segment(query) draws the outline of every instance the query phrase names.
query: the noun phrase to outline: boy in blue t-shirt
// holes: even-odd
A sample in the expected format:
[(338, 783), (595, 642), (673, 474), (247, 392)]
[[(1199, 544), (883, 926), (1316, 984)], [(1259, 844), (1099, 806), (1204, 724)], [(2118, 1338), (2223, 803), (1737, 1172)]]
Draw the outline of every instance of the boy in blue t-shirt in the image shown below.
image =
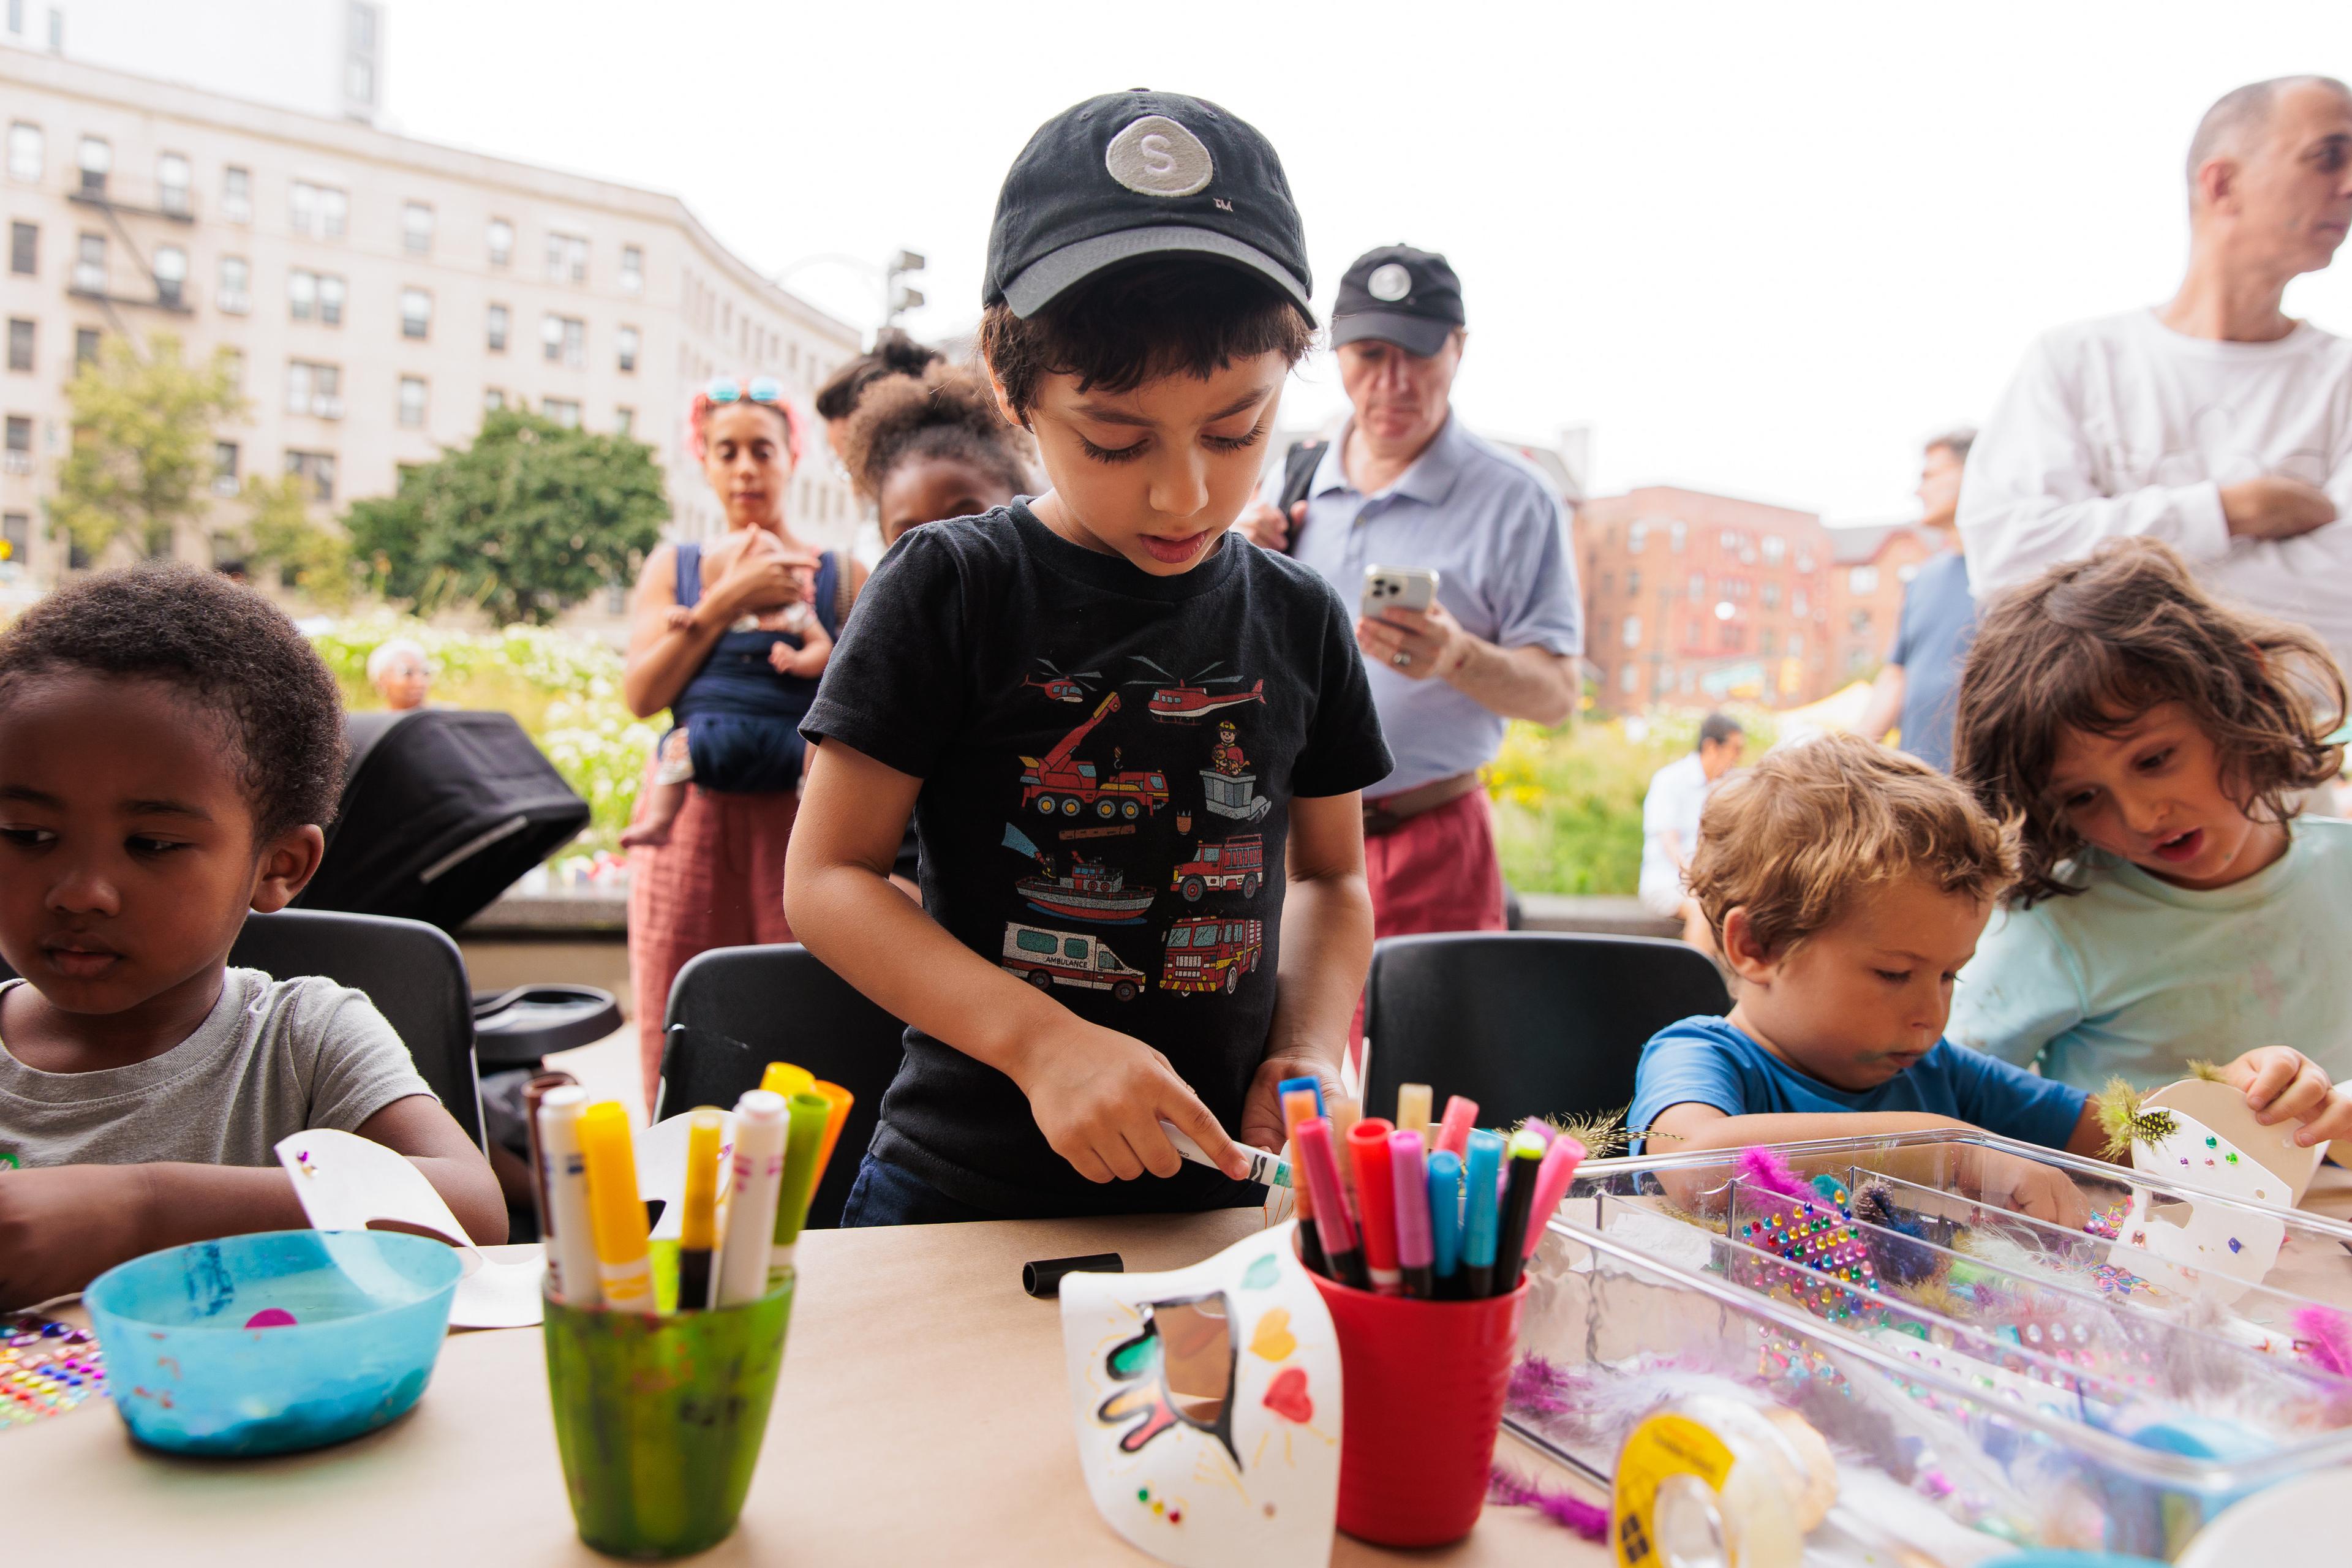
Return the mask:
[[(1779, 751), (1711, 798), (1689, 883), (1738, 982), (1738, 1001), (1729, 1016), (1688, 1018), (1660, 1032), (1643, 1049), (1630, 1123), (1696, 1150), (1967, 1125), (2075, 1153), (2096, 1153), (2105, 1141), (2086, 1092), (1942, 1039), (1957, 974), (1972, 954), (1998, 894), (2016, 875), (2010, 837), (1956, 781), (1860, 737), (1834, 735)], [(2282, 1047), (2242, 1058), (2257, 1088), (2248, 1092), (2256, 1111), (2332, 1126), (2345, 1114), (2344, 1095), (2306, 1093), (2305, 1058)], [(2021, 1171), (2015, 1196), (2029, 1212), (2063, 1210), (2071, 1183), (2051, 1167)]]

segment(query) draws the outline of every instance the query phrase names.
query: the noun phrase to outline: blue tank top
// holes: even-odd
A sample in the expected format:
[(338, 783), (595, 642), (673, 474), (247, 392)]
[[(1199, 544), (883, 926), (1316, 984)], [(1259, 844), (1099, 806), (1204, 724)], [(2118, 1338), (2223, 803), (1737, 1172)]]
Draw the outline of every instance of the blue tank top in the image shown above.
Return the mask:
[[(763, 793), (796, 789), (804, 749), (797, 727), (815, 697), (818, 680), (779, 674), (770, 662), (770, 650), (780, 642), (797, 649), (802, 640), (782, 631), (727, 631), (670, 707), (674, 723), (685, 728), (698, 786), (729, 793)], [(840, 630), (837, 608), (840, 566), (835, 552), (820, 555), (810, 605), (825, 632), (837, 639)], [(692, 608), (701, 597), (702, 551), (698, 542), (683, 542), (676, 551), (676, 597), (681, 607)]]

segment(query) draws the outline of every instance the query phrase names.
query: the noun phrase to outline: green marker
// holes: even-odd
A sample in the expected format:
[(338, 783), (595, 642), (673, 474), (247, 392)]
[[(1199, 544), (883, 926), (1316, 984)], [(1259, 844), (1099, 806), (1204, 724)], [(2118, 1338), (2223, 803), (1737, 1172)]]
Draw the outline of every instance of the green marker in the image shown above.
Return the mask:
[(793, 1266), (794, 1248), (804, 1222), (816, 1176), (824, 1129), (832, 1110), (830, 1101), (821, 1095), (803, 1090), (788, 1098), (789, 1131), (770, 1258), (768, 1289), (776, 1290)]

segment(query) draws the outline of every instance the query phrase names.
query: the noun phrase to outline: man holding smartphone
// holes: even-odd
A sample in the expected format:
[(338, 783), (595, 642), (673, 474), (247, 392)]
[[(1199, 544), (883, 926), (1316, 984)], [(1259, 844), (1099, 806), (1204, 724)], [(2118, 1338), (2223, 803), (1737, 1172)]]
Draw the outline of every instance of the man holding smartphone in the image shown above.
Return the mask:
[[(1476, 771), (1494, 758), (1510, 718), (1555, 726), (1571, 716), (1580, 687), (1580, 607), (1565, 513), (1536, 469), (1474, 436), (1450, 410), (1450, 391), (1467, 336), (1459, 280), (1443, 256), (1399, 245), (1369, 251), (1346, 272), (1331, 315), (1331, 339), (1353, 413), (1337, 440), (1302, 464), (1303, 497), (1281, 507), (1284, 470), (1274, 470), (1266, 498), (1244, 513), (1239, 525), (1262, 547), (1287, 552), (1322, 574), (1349, 603), (1365, 605), (1367, 571), (1382, 567), (1377, 615), (1368, 607), (1355, 627), (1396, 770), (1365, 795), (1367, 866), (1379, 935), (1504, 928), (1504, 893), (1489, 810)], [(1420, 597), (1432, 573), (1435, 595), (1424, 611), (1398, 605)]]

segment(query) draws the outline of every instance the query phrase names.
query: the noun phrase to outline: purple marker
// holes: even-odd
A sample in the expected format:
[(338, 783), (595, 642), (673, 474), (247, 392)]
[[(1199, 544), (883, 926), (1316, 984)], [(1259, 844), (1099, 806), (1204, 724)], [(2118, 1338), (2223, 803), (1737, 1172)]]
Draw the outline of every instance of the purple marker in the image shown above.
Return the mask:
[(1406, 1296), (1426, 1300), (1433, 1297), (1433, 1248), (1430, 1205), (1422, 1138), (1417, 1131), (1398, 1131), (1390, 1140), (1391, 1183), (1394, 1200), (1398, 1260)]

